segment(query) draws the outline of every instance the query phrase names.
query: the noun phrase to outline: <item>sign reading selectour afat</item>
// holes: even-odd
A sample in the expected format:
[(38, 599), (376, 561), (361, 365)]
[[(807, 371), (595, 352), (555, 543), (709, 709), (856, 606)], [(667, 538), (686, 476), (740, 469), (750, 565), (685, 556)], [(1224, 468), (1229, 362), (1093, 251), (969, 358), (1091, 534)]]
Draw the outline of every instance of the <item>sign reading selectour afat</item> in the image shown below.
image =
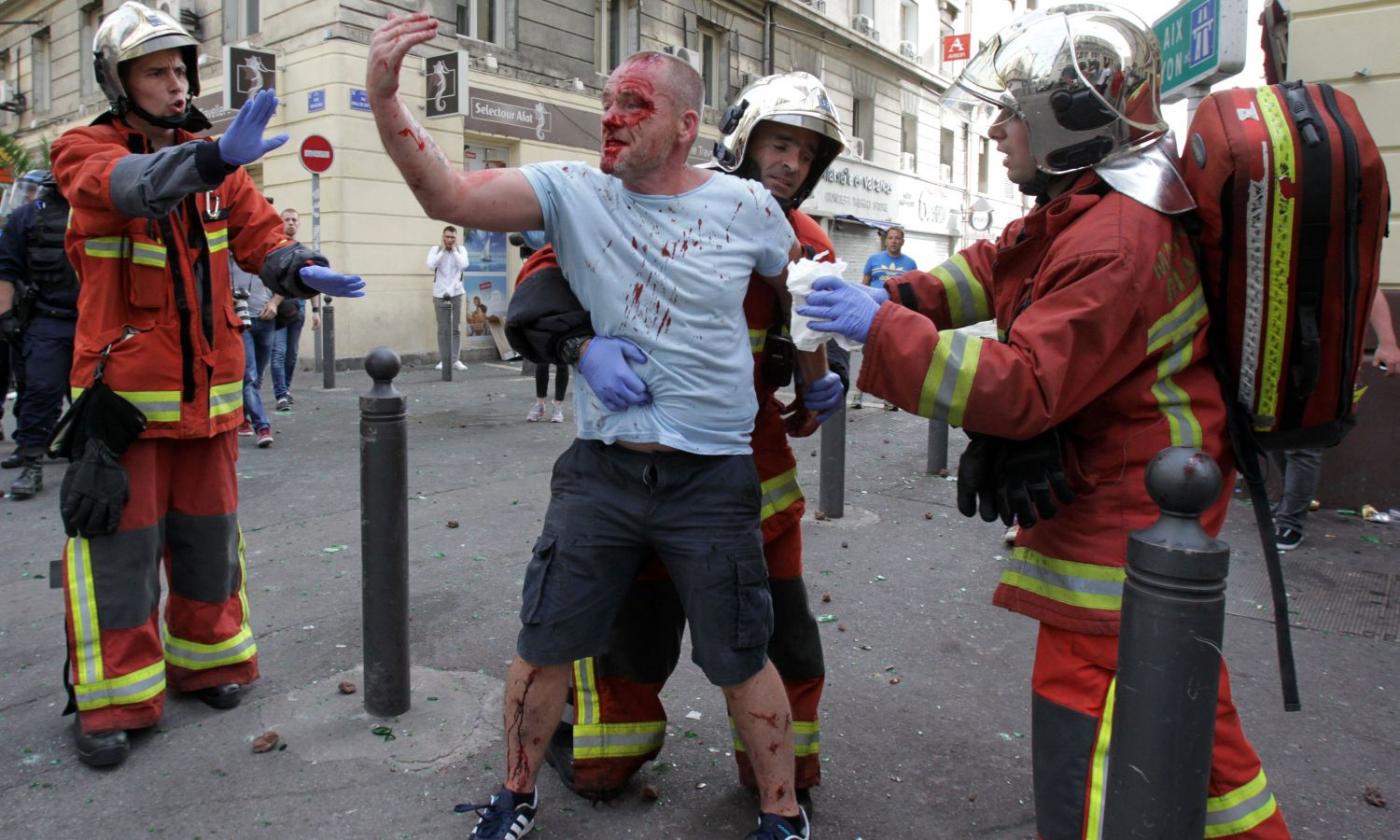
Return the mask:
[(1204, 87), (1240, 72), (1244, 66), (1247, 27), (1247, 0), (1185, 0), (1157, 21), (1153, 26), (1162, 51), (1162, 74), (1161, 97), (1163, 102), (1176, 101), (1188, 95), (1191, 87)]

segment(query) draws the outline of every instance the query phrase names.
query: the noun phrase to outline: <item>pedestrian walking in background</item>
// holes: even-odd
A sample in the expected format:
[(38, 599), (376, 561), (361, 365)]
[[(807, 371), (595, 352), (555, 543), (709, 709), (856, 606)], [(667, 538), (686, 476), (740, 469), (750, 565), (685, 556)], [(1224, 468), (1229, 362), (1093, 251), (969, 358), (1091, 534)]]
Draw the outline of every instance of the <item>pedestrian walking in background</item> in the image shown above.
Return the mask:
[[(464, 315), (463, 306), (465, 292), (462, 276), (470, 264), (466, 248), (458, 242), (458, 232), (456, 226), (448, 225), (443, 230), (440, 244), (430, 247), (427, 258), (427, 266), (434, 271), (434, 281), (433, 292), (439, 341), (439, 347), (443, 346), (443, 337), (450, 332), (451, 362), (455, 370), (466, 370), (467, 366), (460, 360), (461, 330)], [(434, 368), (440, 371), (447, 360), (440, 360)]]
[[(270, 366), (277, 412), (287, 412), (295, 402), (291, 389), (298, 358), (299, 342), (305, 323), (308, 301), (292, 298), (284, 301), (279, 305), (272, 347)], [(283, 224), (283, 235), (295, 242), (299, 226), (299, 214), (294, 208), (282, 209), (280, 216)], [(320, 319), (320, 295), (309, 298), (313, 329), (318, 328)]]

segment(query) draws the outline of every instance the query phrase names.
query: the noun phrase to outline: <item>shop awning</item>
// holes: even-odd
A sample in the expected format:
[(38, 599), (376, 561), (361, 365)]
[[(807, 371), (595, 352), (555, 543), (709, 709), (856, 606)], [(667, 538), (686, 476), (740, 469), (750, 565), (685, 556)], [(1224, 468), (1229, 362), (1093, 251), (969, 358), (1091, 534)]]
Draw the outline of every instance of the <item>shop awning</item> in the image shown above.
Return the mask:
[(883, 233), (893, 227), (898, 227), (897, 223), (891, 221), (875, 219), (848, 214), (838, 214), (833, 217), (833, 221), (863, 225), (875, 229)]

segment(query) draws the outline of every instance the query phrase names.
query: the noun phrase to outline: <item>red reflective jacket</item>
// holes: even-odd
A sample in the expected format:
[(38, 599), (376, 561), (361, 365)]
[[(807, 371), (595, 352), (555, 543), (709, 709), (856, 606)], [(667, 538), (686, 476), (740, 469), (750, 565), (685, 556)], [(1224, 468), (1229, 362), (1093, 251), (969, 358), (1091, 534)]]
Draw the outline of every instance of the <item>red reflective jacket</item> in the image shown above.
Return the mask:
[[(1153, 522), (1160, 514), (1144, 488), (1145, 465), (1162, 448), (1176, 445), (1200, 448), (1217, 460), (1226, 476), (1221, 494), (1203, 519), (1212, 536), (1222, 526), (1233, 482), (1221, 392), (1208, 357), (1206, 306), (1189, 238), (1173, 219), (1106, 188), (1094, 174), (1085, 174), (1071, 190), (1008, 226), (997, 242), (976, 242), (931, 272), (911, 272), (885, 283), (893, 301), (880, 307), (869, 334), (858, 387), (924, 416), (941, 418), (970, 431), (1022, 440), (1058, 426), (1078, 499), (1053, 518), (1021, 531), (994, 598), (996, 604), (1072, 631), (1109, 634), (1117, 633), (1128, 534)], [(1000, 342), (947, 330), (995, 317)]]

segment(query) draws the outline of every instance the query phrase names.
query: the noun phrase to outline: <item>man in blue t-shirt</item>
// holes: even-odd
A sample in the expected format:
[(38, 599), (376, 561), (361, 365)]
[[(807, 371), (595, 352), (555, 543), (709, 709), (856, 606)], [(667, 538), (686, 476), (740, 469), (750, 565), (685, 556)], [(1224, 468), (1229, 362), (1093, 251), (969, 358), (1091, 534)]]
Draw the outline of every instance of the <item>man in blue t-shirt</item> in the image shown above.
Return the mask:
[[(372, 35), (366, 86), (382, 143), (427, 214), (446, 222), (490, 231), (545, 230), (572, 289), (591, 314), (595, 336), (562, 354), (575, 357), (580, 370), (635, 368), (636, 393), (575, 391), (579, 437), (555, 464), (545, 521), (525, 575), (517, 653), (505, 680), (506, 760), (505, 784), (479, 811), (473, 839), (517, 838), (532, 828), (538, 807), (535, 783), (567, 696), (573, 661), (600, 654), (632, 579), (654, 555), (664, 562), (686, 609), (696, 663), (724, 693), (740, 736), (750, 745), (762, 811), (753, 840), (809, 836), (808, 821), (795, 800), (792, 715), (780, 678), (765, 652), (774, 621), (760, 531), (760, 489), (748, 442), (756, 407), (743, 297), (754, 274), (783, 290), (787, 263), (801, 253), (782, 209), (762, 185), (686, 165), (703, 109), (703, 80), (687, 63), (661, 53), (638, 53), (614, 69), (603, 92), (601, 167), (562, 162), (474, 172), (456, 171), (398, 95), (400, 66), (409, 50), (436, 37), (438, 20), (423, 12), (391, 18)], [(798, 360), (810, 382), (825, 374), (825, 355), (821, 350)]]
[[(883, 288), (886, 279), (917, 269), (916, 261), (901, 252), (904, 241), (904, 230), (898, 226), (892, 226), (884, 232), (885, 249), (869, 256), (862, 272), (861, 284), (875, 288)], [(853, 410), (863, 408), (863, 393), (856, 388), (850, 406)], [(887, 401), (883, 404), (886, 410), (897, 410), (893, 404)]]

